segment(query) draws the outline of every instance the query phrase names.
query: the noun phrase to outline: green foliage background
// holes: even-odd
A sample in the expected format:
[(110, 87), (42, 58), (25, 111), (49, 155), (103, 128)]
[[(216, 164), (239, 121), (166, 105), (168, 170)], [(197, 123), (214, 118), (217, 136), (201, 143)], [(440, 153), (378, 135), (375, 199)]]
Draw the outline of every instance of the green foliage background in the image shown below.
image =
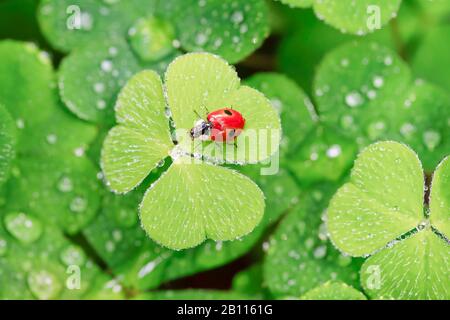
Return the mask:
[[(383, 289), (383, 296), (360, 282), (367, 261), (376, 257), (351, 257), (340, 252), (341, 246), (330, 238), (327, 228), (327, 210), (330, 200), (339, 188), (350, 179), (350, 172), (358, 152), (370, 144), (382, 140), (395, 140), (409, 145), (420, 156), (428, 185), (436, 166), (450, 153), (450, 3), (446, 0), (375, 1), (382, 7), (382, 28), (370, 33), (365, 24), (366, 0), (358, 8), (346, 7), (348, 1), (273, 0), (121, 0), (0, 0), (0, 299), (7, 299), (333, 299), (399, 298), (404, 299), (450, 299), (450, 278), (448, 240), (444, 233), (438, 276), (421, 279), (437, 291), (430, 295), (426, 284), (404, 289), (400, 280), (396, 289)], [(264, 216), (252, 233), (234, 241), (217, 242), (209, 240), (194, 248), (176, 251), (160, 246), (148, 237), (139, 222), (138, 207), (146, 191), (172, 163), (170, 158), (160, 162), (139, 187), (125, 195), (115, 195), (106, 186), (100, 167), (100, 154), (107, 131), (115, 124), (114, 105), (120, 90), (134, 74), (147, 68), (163, 74), (170, 62), (185, 52), (210, 51), (234, 65), (243, 84), (263, 92), (280, 115), (283, 134), (280, 150), (280, 172), (273, 176), (260, 176), (260, 165), (229, 165), (252, 179), (264, 191), (266, 204)], [(67, 29), (67, 7), (78, 4), (84, 12), (81, 31)], [(72, 264), (81, 267), (81, 288), (70, 289)], [(442, 207), (450, 201), (444, 171), (441, 186)], [(397, 168), (386, 166), (386, 175), (396, 178)], [(389, 256), (392, 261), (406, 257), (403, 253)], [(387, 281), (397, 282), (390, 272)]]

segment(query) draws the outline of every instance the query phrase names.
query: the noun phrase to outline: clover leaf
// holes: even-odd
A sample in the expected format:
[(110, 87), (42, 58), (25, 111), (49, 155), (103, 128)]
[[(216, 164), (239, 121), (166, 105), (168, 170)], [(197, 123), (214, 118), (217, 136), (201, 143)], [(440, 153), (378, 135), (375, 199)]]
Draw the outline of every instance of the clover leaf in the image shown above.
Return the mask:
[(162, 15), (168, 16), (176, 27), (180, 43), (183, 49), (190, 51), (205, 51), (220, 55), (231, 63), (236, 63), (246, 57), (261, 45), (269, 33), (268, 16), (267, 6), (263, 0), (238, 0), (231, 2), (226, 2), (219, 0), (186, 0), (181, 2), (177, 0), (169, 0), (160, 2), (160, 10)]
[[(393, 51), (371, 41), (362, 41), (345, 44), (328, 53), (318, 68), (314, 83), (314, 95), (319, 121), (324, 127), (322, 136), (330, 135), (335, 141), (342, 140), (342, 143), (336, 143), (348, 155), (347, 160), (351, 160), (355, 141), (360, 148), (382, 139), (395, 139), (409, 144), (417, 150), (423, 160), (425, 168), (429, 172), (446, 155), (450, 142), (446, 137), (448, 126), (450, 100), (447, 94), (440, 89), (426, 82), (418, 80), (413, 81), (410, 69)], [(329, 149), (317, 147), (314, 139), (307, 139), (306, 143), (315, 146), (311, 150), (311, 160), (316, 161), (321, 158), (317, 150)], [(293, 152), (294, 158), (308, 152), (305, 147), (300, 147), (297, 153)], [(293, 161), (291, 165), (294, 171), (302, 172), (294, 168), (303, 162)], [(349, 162), (341, 161), (342, 168), (347, 168)], [(305, 155), (299, 160), (306, 161)]]
[(0, 186), (7, 180), (9, 173), (10, 166), (15, 153), (15, 149), (16, 129), (12, 118), (4, 107), (0, 104)]
[(307, 292), (307, 293), (300, 297), (301, 300), (367, 300), (363, 293), (348, 285), (344, 283), (340, 282), (327, 282), (322, 285)]
[(448, 157), (436, 170), (428, 209), (428, 199), (424, 199), (424, 178), (421, 164), (416, 154), (405, 145), (395, 142), (379, 142), (368, 147), (359, 155), (352, 172), (350, 181), (340, 188), (332, 200), (328, 209), (328, 227), (333, 243), (342, 251), (353, 256), (362, 256), (371, 255), (364, 264), (361, 271), (361, 282), (369, 296), (376, 298), (413, 299), (449, 299), (449, 273), (448, 256), (450, 252), (448, 241), (448, 211), (446, 207), (448, 200)]
[(260, 296), (262, 299), (265, 295), (265, 289), (263, 281), (263, 269), (261, 263), (257, 263), (239, 272), (233, 277), (232, 284), (232, 290), (238, 292), (254, 296)]
[[(46, 223), (37, 217), (23, 212), (2, 212), (2, 223), (0, 223), (0, 280), (2, 284), (0, 288), (0, 299), (78, 299), (83, 297), (87, 291), (92, 290), (91, 283), (103, 273), (80, 247), (71, 243), (63, 235), (53, 224)], [(82, 279), (76, 278), (78, 274)]]
[[(280, 169), (276, 175), (261, 175), (261, 171), (267, 164), (232, 167), (249, 177), (257, 183), (266, 196), (266, 207), (263, 220), (252, 233), (234, 242), (208, 241), (195, 248), (174, 253), (161, 247), (153, 242), (144, 241), (145, 234), (137, 224), (137, 210), (139, 201), (142, 197), (146, 188), (159, 177), (161, 171), (167, 169), (171, 161), (166, 160), (162, 167), (155, 171), (135, 190), (123, 196), (109, 194), (104, 198), (102, 211), (85, 231), (87, 238), (104, 260), (112, 269), (115, 274), (121, 276), (126, 284), (131, 287), (144, 289), (156, 287), (164, 282), (220, 266), (239, 257), (253, 247), (270, 224), (276, 222), (279, 216), (285, 212), (298, 201), (299, 190), (294, 180), (286, 169), (284, 164), (280, 164)], [(294, 141), (297, 135), (295, 119), (303, 119), (302, 114), (309, 112), (295, 107), (296, 99), (284, 99), (279, 90), (284, 84), (296, 86), (279, 74), (260, 74), (246, 80), (245, 84), (262, 91), (271, 101), (273, 106), (281, 115), (283, 127), (290, 125), (286, 133)], [(266, 82), (272, 78), (281, 80), (278, 82)], [(286, 163), (282, 152), (280, 162)], [(273, 85), (277, 90), (272, 89)]]
[(268, 250), (264, 265), (264, 278), (272, 294), (277, 297), (297, 297), (317, 286), (327, 281), (338, 279), (354, 286), (358, 285), (358, 271), (362, 262), (340, 254), (328, 240), (329, 236), (326, 226), (326, 209), (330, 198), (336, 188), (333, 184), (321, 184), (305, 190), (299, 198), (299, 204), (291, 210), (281, 222), (270, 239)]
[(74, 49), (102, 39), (112, 39), (123, 38), (135, 20), (142, 16), (151, 15), (155, 10), (155, 0), (132, 0), (124, 2), (120, 1), (114, 2), (91, 0), (41, 0), (37, 13), (38, 21), (42, 32), (52, 46), (61, 51), (65, 52), (69, 52)]
[[(187, 0), (183, 1), (173, 0), (160, 1), (156, 0), (144, 0), (120, 1), (107, 3), (94, 0), (43, 0), (40, 5), (38, 12), (38, 19), (42, 31), (50, 43), (56, 48), (65, 52), (69, 52), (75, 48), (103, 39), (125, 39), (128, 31), (131, 37), (131, 45), (143, 54), (141, 58), (148, 55), (140, 49), (151, 47), (138, 45), (135, 35), (140, 34), (138, 42), (143, 41), (148, 43), (148, 32), (153, 32), (151, 27), (159, 26), (173, 36), (173, 42), (170, 46), (179, 47), (187, 51), (206, 51), (221, 55), (231, 63), (239, 62), (259, 47), (268, 35), (269, 31), (267, 4), (262, 0), (237, 0), (231, 3), (215, 0)], [(153, 34), (153, 41), (159, 41), (158, 31)]]
[[(159, 71), (165, 70), (168, 64), (180, 51), (179, 46), (188, 51), (207, 51), (219, 54), (233, 63), (241, 60), (257, 48), (268, 34), (267, 9), (263, 0), (256, 0), (235, 2), (231, 5), (211, 0), (202, 2), (176, 1), (135, 0), (124, 2), (106, 3), (90, 0), (65, 1), (47, 0), (41, 2), (38, 15), (41, 28), (52, 45), (65, 52), (72, 52), (63, 61), (59, 76), (60, 95), (68, 108), (82, 119), (98, 123), (109, 125), (113, 122), (112, 105), (119, 90), (132, 75), (141, 70), (148, 69)], [(196, 34), (199, 25), (197, 21), (208, 27)], [(193, 20), (196, 29), (190, 28)], [(180, 11), (185, 18), (179, 19)], [(226, 25), (228, 30), (222, 31)], [(225, 20), (220, 21), (217, 16)]]
[(4, 104), (14, 119), (18, 130), (17, 147), (17, 157), (13, 164), (12, 174), (5, 187), (5, 197), (16, 201), (6, 201), (5, 210), (12, 211), (24, 211), (61, 226), (69, 233), (77, 233), (96, 213), (99, 202), (97, 171), (83, 153), (97, 133), (95, 128), (78, 120), (66, 111), (57, 98), (54, 80), (55, 76), (48, 56), (33, 44), (14, 41), (1, 41), (0, 46), (0, 59), (4, 62), (0, 66), (0, 102)]
[[(338, 29), (343, 33), (347, 33), (360, 35), (364, 35), (375, 30), (388, 23), (397, 13), (401, 4), (402, 0), (361, 0), (357, 1), (349, 0), (279, 0), (282, 2), (294, 7), (313, 7), (317, 17), (333, 27)], [(377, 23), (379, 19), (379, 26)]]
[[(450, 81), (445, 75), (446, 72), (442, 72), (442, 66), (448, 64), (450, 53), (450, 46), (448, 41), (441, 41), (442, 37), (446, 37), (450, 29), (449, 26), (444, 25), (433, 29), (428, 33), (415, 54), (412, 62), (413, 70), (420, 76), (429, 81), (441, 86), (448, 91), (450, 90)], [(432, 55), (434, 59), (429, 59), (430, 55)]]
[[(212, 55), (196, 54), (190, 54), (178, 58), (169, 67), (166, 73), (166, 86), (171, 115), (177, 128), (181, 134), (176, 131), (176, 138), (181, 146), (190, 153), (201, 155), (213, 161), (242, 164), (247, 163), (256, 163), (267, 159), (278, 150), (281, 133), (280, 120), (276, 111), (265, 96), (259, 92), (247, 86), (240, 86), (240, 81), (235, 70), (228, 65), (225, 61)], [(207, 112), (225, 107), (234, 108), (243, 114), (245, 119), (245, 131), (236, 140), (237, 148), (227, 148), (225, 144), (218, 144), (210, 141), (202, 143), (192, 140), (188, 133), (198, 118), (197, 113), (206, 117)], [(256, 139), (252, 139), (252, 133)], [(264, 131), (264, 135), (259, 131)]]
[[(175, 147), (171, 141), (168, 121), (165, 116), (165, 99), (162, 82), (154, 71), (144, 71), (133, 77), (121, 92), (116, 107), (116, 117), (118, 125), (109, 132), (103, 147), (101, 161), (106, 180), (113, 191), (121, 193), (128, 192), (138, 185), (158, 163), (170, 154), (174, 163), (147, 192), (140, 207), (142, 225), (152, 239), (172, 249), (182, 249), (198, 245), (207, 238), (218, 240), (231, 240), (249, 233), (260, 222), (264, 209), (263, 194), (251, 180), (231, 170), (196, 160), (189, 156), (191, 147), (196, 143), (190, 138), (189, 131), (196, 123), (196, 109), (234, 107), (242, 113), (247, 121), (245, 130), (269, 130), (269, 134), (275, 131), (275, 139), (269, 136), (272, 143), (269, 153), (263, 153), (263, 158), (256, 157), (256, 161), (264, 160), (277, 151), (279, 141), (280, 121), (276, 112), (264, 96), (256, 90), (244, 86), (239, 89), (239, 79), (233, 70), (225, 61), (211, 54), (195, 53), (178, 58), (169, 66), (166, 77), (167, 100), (173, 119), (179, 145)], [(238, 137), (236, 147), (232, 149), (240, 161), (245, 162), (248, 150), (241, 151), (240, 141)], [(219, 153), (226, 149), (225, 145), (210, 143)], [(253, 146), (252, 152), (260, 155), (258, 146)], [(173, 217), (166, 214), (175, 211), (179, 216)], [(171, 196), (175, 189), (177, 197)]]
[(174, 52), (153, 62), (146, 62), (137, 58), (128, 44), (120, 38), (101, 40), (90, 43), (74, 51), (64, 59), (60, 67), (58, 80), (61, 97), (68, 109), (82, 119), (108, 125), (112, 125), (114, 117), (113, 106), (119, 91), (134, 73), (147, 68), (161, 71), (166, 69), (168, 63), (174, 56)]

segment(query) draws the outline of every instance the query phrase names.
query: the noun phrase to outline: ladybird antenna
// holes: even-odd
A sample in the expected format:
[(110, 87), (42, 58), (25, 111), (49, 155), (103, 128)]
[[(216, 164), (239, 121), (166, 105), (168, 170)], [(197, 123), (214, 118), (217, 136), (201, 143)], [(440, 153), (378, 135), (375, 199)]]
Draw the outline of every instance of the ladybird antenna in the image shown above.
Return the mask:
[(205, 106), (202, 107), (205, 109), (207, 114), (209, 114), (210, 113), (207, 107)]
[(192, 111), (197, 115), (199, 119), (203, 119), (202, 118), (199, 113), (195, 110)]

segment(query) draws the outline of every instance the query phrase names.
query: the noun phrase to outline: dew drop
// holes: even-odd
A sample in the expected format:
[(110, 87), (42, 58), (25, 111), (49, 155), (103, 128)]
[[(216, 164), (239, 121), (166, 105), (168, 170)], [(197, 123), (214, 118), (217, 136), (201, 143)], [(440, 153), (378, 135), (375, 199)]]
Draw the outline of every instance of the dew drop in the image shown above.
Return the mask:
[(198, 35), (197, 33), (196, 39), (195, 41), (197, 45), (202, 46), (208, 41), (208, 37), (203, 33), (199, 33)]
[(314, 239), (310, 238), (307, 238), (305, 241), (305, 246), (307, 249), (311, 249), (314, 245)]
[(233, 13), (231, 17), (232, 22), (236, 24), (241, 24), (239, 23), (243, 22), (244, 18), (244, 14), (240, 11), (237, 11)]
[(39, 269), (37, 270), (33, 270), (28, 274), (27, 281), (29, 287), (31, 292), (37, 299), (44, 300), (54, 299), (58, 297), (62, 289), (62, 285), (56, 275), (49, 271), (44, 269)]
[(121, 230), (117, 229), (112, 231), (112, 236), (114, 240), (114, 241), (118, 242), (122, 240), (122, 234)]
[(84, 155), (85, 151), (86, 150), (82, 147), (79, 147), (74, 150), (74, 155), (77, 157), (82, 157)]
[(4, 220), (5, 226), (9, 233), (13, 235), (16, 239), (23, 243), (28, 244), (35, 242), (39, 239), (43, 231), (43, 227), (41, 222), (36, 218), (32, 216), (28, 215), (24, 213), (10, 213), (5, 216)]
[(393, 61), (393, 58), (390, 56), (386, 56), (384, 60), (384, 63), (387, 67), (388, 66), (392, 65)]
[(101, 67), (102, 71), (107, 72), (111, 72), (113, 68), (113, 64), (111, 60), (103, 60), (101, 63)]
[(23, 119), (19, 118), (18, 118), (16, 122), (16, 125), (18, 129), (23, 129), (25, 127), (25, 123)]
[(97, 109), (102, 110), (104, 110), (106, 107), (106, 102), (103, 100), (98, 100), (97, 103)]
[(57, 186), (59, 191), (64, 192), (64, 193), (71, 192), (73, 189), (73, 183), (70, 177), (64, 176), (59, 181)]
[(380, 76), (375, 76), (373, 80), (373, 86), (376, 88), (381, 88), (384, 84), (384, 79)]
[(340, 156), (342, 152), (340, 145), (332, 145), (326, 152), (327, 156), (330, 158), (336, 158)]
[(95, 83), (93, 87), (95, 92), (97, 93), (101, 93), (104, 92), (105, 88), (105, 85), (104, 84), (99, 82), (100, 83)]
[(413, 134), (415, 133), (416, 129), (414, 125), (410, 123), (406, 123), (402, 125), (400, 129), (400, 132), (402, 136), (408, 139), (412, 138)]
[(114, 57), (115, 56), (118, 54), (118, 49), (115, 47), (110, 47), (108, 50), (109, 54)]
[(357, 91), (353, 91), (346, 95), (345, 99), (346, 105), (352, 108), (353, 108), (361, 106), (363, 102), (363, 98), (360, 93), (356, 92)]
[(71, 201), (69, 206), (71, 211), (75, 213), (80, 213), (84, 212), (87, 208), (88, 203), (86, 199), (82, 197), (76, 197)]
[(92, 29), (93, 25), (93, 19), (91, 15), (87, 12), (82, 12), (81, 15), (80, 20), (81, 24), (81, 28), (88, 31)]
[(67, 247), (61, 252), (60, 257), (61, 261), (67, 266), (75, 265), (80, 266), (84, 265), (86, 261), (86, 256), (82, 249), (77, 246), (71, 245)]
[(440, 144), (441, 140), (441, 136), (438, 132), (433, 130), (429, 130), (429, 131), (424, 132), (423, 137), (423, 141), (426, 147), (431, 151), (433, 150)]
[(326, 255), (327, 249), (326, 245), (321, 245), (314, 249), (313, 254), (313, 256), (317, 259), (321, 259), (325, 257)]
[(54, 134), (50, 134), (48, 135), (47, 135), (46, 139), (48, 143), (52, 145), (56, 143), (57, 141), (57, 136)]
[(105, 243), (105, 247), (106, 251), (111, 253), (115, 250), (115, 246), (114, 242), (110, 241), (108, 241)]

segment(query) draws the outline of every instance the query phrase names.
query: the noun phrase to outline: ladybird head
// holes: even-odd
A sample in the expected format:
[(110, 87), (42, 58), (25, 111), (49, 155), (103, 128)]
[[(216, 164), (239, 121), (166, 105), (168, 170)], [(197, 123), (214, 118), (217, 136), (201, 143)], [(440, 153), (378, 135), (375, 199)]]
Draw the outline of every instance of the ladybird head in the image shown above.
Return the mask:
[(192, 139), (204, 139), (209, 138), (209, 134), (210, 132), (211, 126), (210, 122), (208, 122), (202, 119), (201, 119), (196, 122), (194, 126), (190, 131), (190, 135)]

